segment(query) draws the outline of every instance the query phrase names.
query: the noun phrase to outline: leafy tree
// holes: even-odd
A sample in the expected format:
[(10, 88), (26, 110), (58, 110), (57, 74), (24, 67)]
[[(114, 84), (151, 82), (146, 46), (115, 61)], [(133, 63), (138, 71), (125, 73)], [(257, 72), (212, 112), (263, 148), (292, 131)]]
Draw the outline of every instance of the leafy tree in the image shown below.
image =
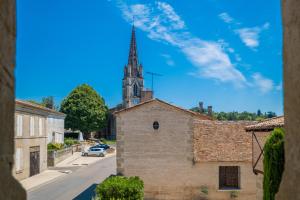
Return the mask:
[(257, 114), (257, 115), (259, 118), (262, 114), (260, 109), (258, 109)]
[[(257, 113), (253, 113), (245, 111), (243, 112), (235, 112), (237, 111), (229, 112), (213, 112), (213, 118), (218, 120), (229, 121), (245, 120), (250, 121), (260, 121), (267, 118), (271, 118), (276, 116), (276, 113), (270, 111), (266, 113), (262, 114), (263, 113), (259, 110), (258, 109)], [(189, 110), (191, 110), (195, 112), (200, 112), (199, 109), (199, 107), (194, 107)], [(207, 110), (205, 108), (204, 113), (205, 114), (207, 114)]]
[(268, 111), (270, 112), (268, 112), (264, 115), (268, 118), (271, 118), (276, 117), (276, 113), (274, 112)]
[(264, 191), (263, 198), (265, 200), (275, 200), (275, 196), (277, 192), (278, 192), (284, 169), (284, 164), (285, 160), (284, 155), (284, 130), (280, 128), (276, 128), (267, 140), (264, 147), (264, 161), (263, 159), (264, 168), (263, 193)]
[(43, 97), (42, 100), (41, 104), (46, 107), (50, 109), (55, 109), (54, 99), (53, 96), (48, 96), (50, 97)]
[(106, 118), (108, 110), (107, 106), (105, 104), (104, 100), (93, 88), (86, 84), (82, 84), (75, 88), (62, 102), (60, 111), (66, 114), (65, 125), (66, 128), (70, 128), (73, 130), (79, 130), (83, 133), (85, 138), (88, 138), (90, 133), (93, 131), (98, 131), (105, 127), (106, 123)]

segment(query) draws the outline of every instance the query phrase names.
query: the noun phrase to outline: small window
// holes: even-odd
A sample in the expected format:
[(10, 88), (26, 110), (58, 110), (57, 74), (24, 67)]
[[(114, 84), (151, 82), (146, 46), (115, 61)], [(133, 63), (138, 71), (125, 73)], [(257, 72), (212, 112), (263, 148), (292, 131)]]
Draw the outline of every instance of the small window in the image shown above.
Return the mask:
[(220, 166), (219, 169), (219, 189), (231, 190), (232, 189), (240, 189), (240, 180), (239, 171), (240, 171), (238, 166)]
[(160, 129), (159, 128), (159, 124), (156, 120), (154, 123), (153, 121), (153, 128), (156, 130)]
[(135, 83), (133, 89), (133, 94), (136, 98), (138, 95), (138, 87)]

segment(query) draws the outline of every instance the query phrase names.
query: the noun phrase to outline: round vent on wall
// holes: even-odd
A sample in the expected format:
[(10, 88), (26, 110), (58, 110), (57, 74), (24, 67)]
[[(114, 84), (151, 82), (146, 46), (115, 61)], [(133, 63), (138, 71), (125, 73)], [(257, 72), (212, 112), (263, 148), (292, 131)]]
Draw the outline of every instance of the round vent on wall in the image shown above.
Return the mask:
[(155, 122), (154, 120), (153, 125), (154, 130), (158, 130), (159, 128), (159, 124), (156, 120)]

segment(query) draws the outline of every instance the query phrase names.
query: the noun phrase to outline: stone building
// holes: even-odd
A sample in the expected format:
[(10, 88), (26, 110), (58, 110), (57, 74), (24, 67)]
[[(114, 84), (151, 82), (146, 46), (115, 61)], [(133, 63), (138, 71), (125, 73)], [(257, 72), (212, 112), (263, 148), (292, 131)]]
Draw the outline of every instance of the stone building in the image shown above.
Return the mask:
[(16, 100), (15, 111), (15, 134), (14, 139), (15, 143), (14, 166), (12, 171), (15, 178), (21, 180), (39, 173), (46, 169), (47, 169), (47, 143), (48, 130), (56, 129), (50, 126), (47, 122), (49, 117), (51, 118), (59, 116), (64, 120), (65, 114), (56, 111), (34, 104), (24, 101)]
[(283, 127), (284, 125), (284, 118), (285, 117), (281, 116), (280, 117), (276, 117), (269, 119), (263, 120), (263, 121), (253, 125), (246, 126), (245, 129), (248, 133), (248, 134), (251, 133), (252, 137), (252, 143), (253, 153), (252, 162), (253, 172), (256, 176), (256, 181), (257, 181), (256, 185), (257, 189), (257, 200), (262, 200), (263, 198), (263, 159), (264, 157), (263, 152), (264, 146), (268, 136), (269, 136), (274, 129), (275, 128)]
[(117, 172), (126, 176), (138, 176), (143, 179), (145, 186), (145, 199), (176, 199), (180, 200), (187, 199), (210, 199), (215, 200), (230, 199), (230, 196), (238, 196), (238, 199), (252, 200), (256, 198), (256, 181), (255, 176), (252, 172), (252, 162), (251, 135), (245, 133), (244, 127), (252, 122), (225, 122), (211, 120), (211, 117), (180, 108), (157, 99), (154, 99), (116, 112), (117, 124)]

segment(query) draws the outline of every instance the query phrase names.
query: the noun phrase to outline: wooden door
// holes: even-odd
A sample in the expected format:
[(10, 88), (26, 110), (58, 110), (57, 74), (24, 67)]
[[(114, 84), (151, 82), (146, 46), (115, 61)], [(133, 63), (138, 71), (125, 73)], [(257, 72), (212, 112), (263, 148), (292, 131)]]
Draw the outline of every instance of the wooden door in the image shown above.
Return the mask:
[(39, 147), (30, 147), (30, 176), (32, 176), (38, 174), (40, 171), (40, 151)]

